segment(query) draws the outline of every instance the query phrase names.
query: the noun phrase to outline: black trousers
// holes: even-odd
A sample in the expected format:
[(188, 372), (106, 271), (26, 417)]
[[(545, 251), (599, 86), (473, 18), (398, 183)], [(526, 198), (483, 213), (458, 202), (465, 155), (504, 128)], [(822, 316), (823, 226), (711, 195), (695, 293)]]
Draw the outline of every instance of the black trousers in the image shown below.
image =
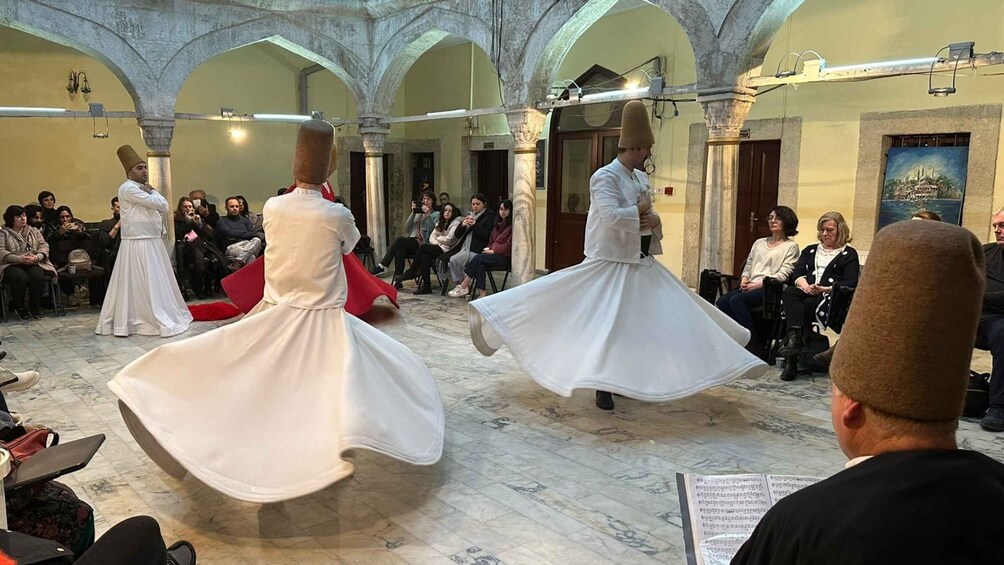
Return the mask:
[(444, 253), (440, 246), (431, 244), (423, 244), (418, 247), (413, 261), (417, 264), (417, 272), (419, 276), (423, 278), (423, 284), (431, 288), (431, 270), (436, 258)]
[(465, 275), (472, 277), (474, 288), (480, 290), (484, 290), (485, 286), (486, 269), (490, 268), (509, 267), (511, 263), (511, 258), (507, 256), (495, 254), (486, 254), (482, 253), (474, 256), (468, 263), (465, 268)]
[(167, 553), (158, 523), (150, 516), (135, 516), (122, 521), (111, 528), (74, 562), (75, 565), (164, 565), (167, 561)]
[(992, 367), (990, 385), (990, 405), (1004, 408), (1004, 315), (983, 315), (980, 320), (977, 330), (976, 347), (991, 351), (992, 361)]
[(406, 259), (414, 257), (419, 247), (419, 242), (416, 238), (403, 236), (397, 238), (389, 248), (386, 254), (379, 263), (389, 268), (392, 260), (394, 261), (395, 273), (400, 275), (405, 269), (404, 265)]
[(812, 296), (804, 292), (796, 286), (792, 285), (784, 289), (782, 296), (782, 307), (784, 311), (788, 329), (801, 328), (801, 329), (810, 328), (815, 320), (815, 312), (817, 307), (824, 297), (822, 295)]
[(38, 265), (12, 264), (3, 271), (3, 283), (10, 285), (12, 302), (15, 309), (24, 309), (24, 299), (26, 290), (28, 294), (28, 306), (31, 311), (38, 311), (40, 307), (42, 294), (45, 282), (43, 269)]

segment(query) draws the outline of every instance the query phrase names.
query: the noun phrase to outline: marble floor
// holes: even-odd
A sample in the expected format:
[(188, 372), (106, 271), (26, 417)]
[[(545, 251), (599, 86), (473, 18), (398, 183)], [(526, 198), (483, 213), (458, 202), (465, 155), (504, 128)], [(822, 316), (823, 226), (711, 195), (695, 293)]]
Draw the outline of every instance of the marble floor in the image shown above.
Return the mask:
[[(420, 354), (432, 370), (447, 408), (445, 453), (440, 463), (430, 467), (414, 467), (363, 450), (354, 454), (357, 475), (313, 495), (279, 504), (259, 505), (228, 500), (191, 478), (176, 482), (150, 462), (129, 436), (105, 383), (126, 363), (168, 340), (147, 337), (115, 338), (94, 336), (97, 310), (84, 308), (64, 317), (4, 324), (0, 337), (10, 354), (4, 365), (13, 370), (38, 369), (43, 381), (33, 390), (8, 397), (13, 409), (57, 430), (65, 440), (103, 432), (108, 439), (88, 468), (64, 478), (96, 510), (98, 534), (131, 515), (148, 514), (158, 518), (168, 543), (180, 537), (195, 543), (201, 564), (507, 564), (617, 564), (686, 563), (674, 473), (787, 473), (826, 476), (839, 470), (845, 462), (832, 434), (828, 405), (829, 381), (824, 375), (782, 384), (775, 369), (756, 380), (741, 380), (680, 401), (652, 404), (618, 398), (616, 411), (606, 413), (594, 407), (591, 391), (580, 391), (570, 398), (557, 397), (527, 378), (504, 349), (491, 358), (482, 357), (469, 342), (465, 300), (403, 294), (400, 313), (383, 306), (367, 319)], [(962, 445), (1004, 460), (1004, 436), (983, 432), (974, 421), (964, 421), (959, 434)], [(277, 433), (295, 433), (296, 414), (273, 414)], [(197, 323), (183, 338), (213, 329), (220, 323)], [(974, 367), (989, 367), (989, 357), (977, 352)]]

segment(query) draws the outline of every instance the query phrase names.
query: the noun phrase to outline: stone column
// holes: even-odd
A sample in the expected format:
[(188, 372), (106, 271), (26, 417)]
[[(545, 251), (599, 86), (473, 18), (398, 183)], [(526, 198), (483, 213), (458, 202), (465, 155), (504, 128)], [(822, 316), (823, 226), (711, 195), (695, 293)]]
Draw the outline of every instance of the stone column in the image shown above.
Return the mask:
[(536, 182), (536, 145), (545, 121), (546, 114), (536, 109), (522, 109), (505, 112), (510, 132), (514, 139), (514, 170), (511, 197), (513, 201), (512, 266), (512, 278), (514, 286), (531, 281), (535, 274), (535, 238)]
[(387, 220), (384, 215), (383, 156), (383, 151), (386, 139), (389, 132), (389, 125), (381, 121), (380, 117), (371, 115), (363, 115), (359, 129), (362, 139), (365, 153), (367, 220), (367, 234), (370, 238), (378, 262), (386, 251), (388, 244), (386, 234)]
[(144, 141), (148, 148), (147, 155), (147, 163), (149, 171), (149, 184), (157, 190), (167, 201), (169, 205), (169, 212), (163, 216), (167, 231), (164, 241), (169, 255), (173, 256), (175, 236), (174, 231), (174, 222), (170, 219), (175, 205), (171, 179), (170, 158), (170, 153), (169, 149), (172, 141), (175, 122), (174, 118), (147, 118), (141, 117), (137, 120), (141, 129)]
[(754, 100), (751, 90), (738, 88), (727, 92), (718, 92), (698, 95), (697, 100), (702, 106), (709, 133), (705, 174), (703, 206), (701, 213), (700, 254), (699, 270), (716, 269), (723, 273), (733, 274), (733, 265), (737, 199), (738, 167), (740, 132)]

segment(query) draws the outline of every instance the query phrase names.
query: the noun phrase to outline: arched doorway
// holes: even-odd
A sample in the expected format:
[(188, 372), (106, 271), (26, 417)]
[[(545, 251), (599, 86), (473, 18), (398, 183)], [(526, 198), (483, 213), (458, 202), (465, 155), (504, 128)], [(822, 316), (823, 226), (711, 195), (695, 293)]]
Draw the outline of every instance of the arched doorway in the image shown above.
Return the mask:
[[(599, 168), (609, 163), (616, 157), (623, 102), (606, 102), (555, 109), (552, 116), (548, 142), (550, 146), (547, 212), (547, 233), (545, 264), (549, 272), (580, 263), (583, 259), (584, 234), (587, 214), (590, 205), (589, 178)], [(582, 90), (583, 95), (624, 88), (626, 79), (617, 73), (595, 64), (574, 81)], [(567, 89), (561, 96), (567, 99)]]

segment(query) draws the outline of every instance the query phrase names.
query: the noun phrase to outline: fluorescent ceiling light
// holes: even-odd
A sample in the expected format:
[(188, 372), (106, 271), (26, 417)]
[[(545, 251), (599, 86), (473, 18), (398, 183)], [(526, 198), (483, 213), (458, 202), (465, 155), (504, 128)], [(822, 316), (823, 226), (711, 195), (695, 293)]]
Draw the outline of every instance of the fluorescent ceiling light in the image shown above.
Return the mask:
[(252, 118), (256, 120), (273, 121), (305, 121), (311, 119), (311, 116), (307, 115), (277, 114), (252, 114)]
[(469, 110), (463, 109), (457, 109), (453, 110), (432, 112), (425, 114), (430, 117), (446, 116), (466, 113)]
[(582, 102), (593, 100), (613, 99), (626, 96), (645, 94), (649, 94), (651, 89), (647, 87), (642, 87), (619, 90), (586, 94), (581, 97)]
[(882, 68), (919, 65), (929, 65), (940, 60), (936, 57), (926, 57), (911, 59), (886, 61), (843, 66), (828, 68), (824, 68), (823, 72), (829, 73), (853, 71)]
[(13, 112), (36, 113), (65, 113), (67, 110), (59, 108), (31, 107), (0, 107), (0, 112)]

